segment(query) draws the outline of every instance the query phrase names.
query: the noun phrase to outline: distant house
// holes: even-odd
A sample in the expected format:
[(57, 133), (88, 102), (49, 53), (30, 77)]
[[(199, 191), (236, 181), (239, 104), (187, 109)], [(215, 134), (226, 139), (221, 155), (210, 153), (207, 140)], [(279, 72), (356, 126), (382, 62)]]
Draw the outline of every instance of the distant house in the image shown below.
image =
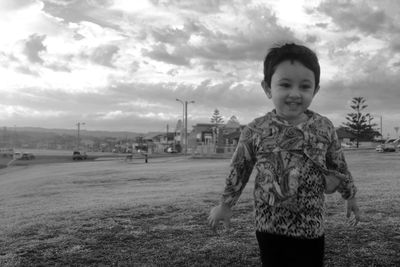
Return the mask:
[(239, 131), (237, 131), (231, 132), (225, 135), (224, 136), (225, 139), (228, 140), (229, 143), (233, 145), (238, 145), (236, 144), (240, 141), (239, 140), (241, 134), (242, 126)]
[(356, 138), (356, 136), (352, 133), (346, 130), (346, 128), (342, 127), (338, 127), (336, 130), (337, 135), (340, 142), (342, 143), (346, 143), (354, 141)]
[(163, 132), (150, 132), (143, 136), (143, 140), (149, 142), (160, 144), (169, 144), (173, 143), (175, 135), (175, 133), (171, 132), (167, 133)]
[(143, 136), (143, 141), (146, 142), (149, 152), (163, 152), (169, 147), (175, 144), (175, 133), (173, 132), (165, 133), (167, 132), (150, 132)]
[(215, 125), (214, 124), (206, 123), (201, 123), (194, 125), (192, 131), (189, 133), (188, 138), (188, 143), (191, 144), (211, 144), (213, 139), (213, 127), (215, 127)]
[(221, 124), (217, 125), (209, 123), (201, 123), (193, 126), (193, 128), (188, 138), (189, 145), (195, 145), (193, 144), (201, 145), (205, 145), (212, 144), (215, 142), (220, 145), (236, 145), (239, 139), (241, 130), (245, 127), (239, 124)]
[(174, 142), (177, 144), (181, 144), (183, 140), (182, 141), (183, 130), (184, 132), (182, 120), (178, 120), (177, 124), (175, 128), (174, 135)]

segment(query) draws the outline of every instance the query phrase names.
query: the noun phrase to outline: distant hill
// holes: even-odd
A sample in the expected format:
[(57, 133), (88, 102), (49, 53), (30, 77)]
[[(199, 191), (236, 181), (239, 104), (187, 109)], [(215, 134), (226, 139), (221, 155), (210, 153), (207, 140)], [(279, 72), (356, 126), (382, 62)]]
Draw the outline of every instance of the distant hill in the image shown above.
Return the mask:
[[(22, 132), (27, 133), (31, 132), (32, 133), (49, 133), (61, 135), (73, 135), (71, 136), (77, 135), (77, 129), (52, 129), (37, 127), (7, 127), (7, 132), (11, 133), (15, 131), (20, 133)], [(82, 129), (84, 130), (80, 130), (80, 136), (88, 136), (100, 138), (110, 137), (115, 138), (128, 138), (132, 139), (136, 137), (141, 135), (142, 136), (146, 134), (133, 132), (123, 131), (92, 131)], [(4, 125), (0, 130), (4, 129)]]

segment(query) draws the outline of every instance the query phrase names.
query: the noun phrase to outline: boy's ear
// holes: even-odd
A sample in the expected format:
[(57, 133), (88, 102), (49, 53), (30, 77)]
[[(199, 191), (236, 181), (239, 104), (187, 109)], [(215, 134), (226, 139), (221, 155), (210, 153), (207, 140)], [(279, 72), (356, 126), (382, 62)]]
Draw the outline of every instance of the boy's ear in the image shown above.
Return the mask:
[(317, 94), (320, 88), (320, 86), (319, 86), (315, 88), (313, 95), (314, 96)]
[(271, 99), (272, 95), (271, 94), (271, 88), (266, 84), (265, 80), (262, 80), (261, 85), (268, 98)]

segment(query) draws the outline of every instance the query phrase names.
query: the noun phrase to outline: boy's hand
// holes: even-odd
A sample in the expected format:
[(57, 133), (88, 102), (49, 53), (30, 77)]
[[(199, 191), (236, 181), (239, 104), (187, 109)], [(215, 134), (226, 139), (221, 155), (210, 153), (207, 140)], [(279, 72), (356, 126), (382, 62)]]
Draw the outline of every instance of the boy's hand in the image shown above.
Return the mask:
[(211, 209), (210, 214), (208, 218), (208, 222), (213, 231), (216, 232), (216, 228), (220, 220), (223, 220), (226, 229), (229, 229), (230, 225), (230, 219), (232, 215), (232, 211), (231, 211), (230, 207), (227, 206), (223, 204), (221, 204)]
[(346, 217), (349, 218), (350, 218), (352, 211), (354, 214), (354, 218), (351, 218), (349, 222), (351, 226), (356, 226), (361, 219), (360, 217), (360, 213), (356, 200), (355, 196), (354, 198), (350, 199), (346, 201), (347, 203), (346, 207), (347, 213)]

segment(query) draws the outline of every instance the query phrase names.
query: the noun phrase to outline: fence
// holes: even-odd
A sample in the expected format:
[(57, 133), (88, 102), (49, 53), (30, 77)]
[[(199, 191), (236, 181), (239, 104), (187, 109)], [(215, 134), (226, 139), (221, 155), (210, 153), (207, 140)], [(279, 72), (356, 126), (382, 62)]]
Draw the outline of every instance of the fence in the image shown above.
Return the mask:
[(193, 155), (191, 156), (204, 157), (213, 157), (217, 156), (222, 157), (231, 157), (235, 151), (236, 145), (226, 145), (222, 146), (218, 145), (216, 146), (213, 144), (201, 144), (194, 147), (189, 147), (189, 152)]

